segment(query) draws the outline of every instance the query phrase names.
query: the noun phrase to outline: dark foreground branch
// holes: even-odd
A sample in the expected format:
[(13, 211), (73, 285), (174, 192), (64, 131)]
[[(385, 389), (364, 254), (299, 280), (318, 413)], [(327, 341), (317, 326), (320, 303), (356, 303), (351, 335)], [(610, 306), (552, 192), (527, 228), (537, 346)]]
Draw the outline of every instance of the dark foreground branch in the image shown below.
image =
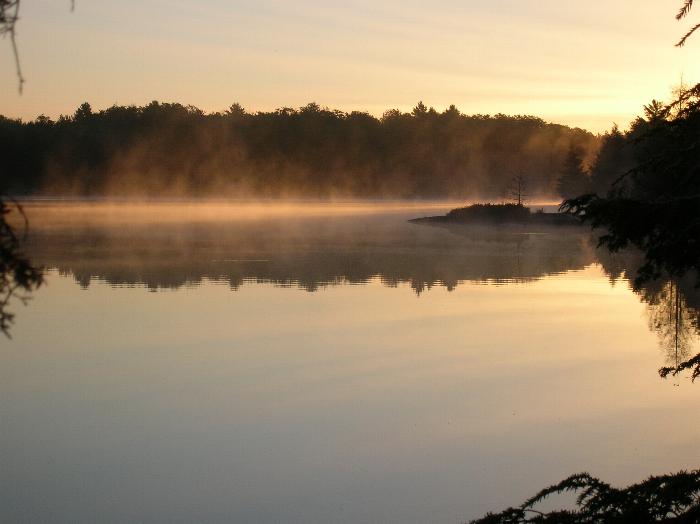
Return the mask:
[[(41, 271), (33, 266), (26, 256), (21, 252), (21, 244), (27, 233), (27, 220), (21, 205), (17, 202), (5, 199), (0, 199), (0, 331), (9, 337), (9, 331), (15, 315), (8, 311), (7, 307), (14, 298), (25, 304), (28, 299), (28, 293), (37, 288), (43, 283), (43, 277)], [(22, 236), (18, 234), (9, 222), (9, 217), (13, 212), (19, 214), (24, 224)]]
[[(491, 513), (470, 523), (472, 524), (568, 523), (582, 524), (605, 523), (642, 523), (655, 522), (678, 523), (696, 523), (700, 517), (700, 470), (688, 472), (684, 471), (673, 474), (650, 477), (644, 481), (622, 489), (615, 488), (587, 473), (576, 474), (543, 490), (517, 508), (510, 508), (497, 514)], [(553, 495), (574, 491), (577, 495), (574, 508), (545, 512), (536, 510), (532, 507)]]
[(692, 368), (691, 380), (694, 382), (696, 378), (700, 377), (700, 353), (692, 358), (679, 364), (678, 366), (672, 367), (664, 367), (659, 370), (659, 374), (663, 379), (670, 375), (675, 376), (684, 371)]

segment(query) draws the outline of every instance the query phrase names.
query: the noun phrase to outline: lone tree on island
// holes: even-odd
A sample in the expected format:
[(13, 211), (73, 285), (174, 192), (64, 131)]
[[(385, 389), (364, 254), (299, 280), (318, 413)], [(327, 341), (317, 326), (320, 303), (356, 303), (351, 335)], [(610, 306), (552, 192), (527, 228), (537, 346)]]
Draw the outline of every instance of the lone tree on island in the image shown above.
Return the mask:
[(529, 195), (526, 193), (527, 189), (527, 180), (522, 171), (519, 171), (511, 180), (506, 190), (505, 196), (508, 201), (520, 206), (524, 205), (526, 200)]

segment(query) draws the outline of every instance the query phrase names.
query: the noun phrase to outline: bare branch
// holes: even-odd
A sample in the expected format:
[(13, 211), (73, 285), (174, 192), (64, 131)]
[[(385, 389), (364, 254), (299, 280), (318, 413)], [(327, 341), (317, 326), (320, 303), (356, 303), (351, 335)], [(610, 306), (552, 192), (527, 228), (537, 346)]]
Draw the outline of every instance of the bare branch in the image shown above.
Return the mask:
[[(19, 94), (22, 94), (25, 81), (22, 71), (19, 53), (16, 38), (16, 24), (19, 19), (20, 0), (0, 0), (0, 35), (4, 36), (9, 35), (10, 39), (15, 63), (16, 73), (18, 80), (18, 86)], [(71, 0), (71, 13), (75, 8), (75, 0)]]
[(21, 95), (25, 80), (22, 74), (21, 66), (16, 39), (16, 23), (19, 17), (20, 0), (0, 0), (0, 35), (4, 36), (9, 35), (11, 43), (19, 86), (17, 86)]

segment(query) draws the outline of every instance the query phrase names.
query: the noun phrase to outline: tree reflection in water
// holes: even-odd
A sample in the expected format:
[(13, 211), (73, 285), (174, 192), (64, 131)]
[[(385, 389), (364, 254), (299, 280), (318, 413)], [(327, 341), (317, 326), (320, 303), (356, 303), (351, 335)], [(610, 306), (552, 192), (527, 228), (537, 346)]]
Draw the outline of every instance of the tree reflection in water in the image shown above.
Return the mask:
[(693, 323), (697, 318), (698, 312), (689, 307), (686, 300), (681, 291), (677, 282), (669, 280), (656, 295), (649, 302), (647, 307), (649, 318), (649, 328), (658, 334), (660, 347), (664, 350), (667, 362), (670, 366), (677, 367), (690, 357), (697, 335), (696, 327)]
[(661, 377), (676, 376), (687, 370), (691, 370), (691, 378), (693, 382), (700, 374), (700, 354), (691, 357), (700, 336), (700, 289), (695, 285), (696, 279), (691, 275), (687, 275), (681, 279), (672, 279), (649, 282), (642, 288), (635, 290), (647, 304), (649, 328), (657, 334), (660, 346), (665, 353), (667, 366), (660, 368), (659, 373)]

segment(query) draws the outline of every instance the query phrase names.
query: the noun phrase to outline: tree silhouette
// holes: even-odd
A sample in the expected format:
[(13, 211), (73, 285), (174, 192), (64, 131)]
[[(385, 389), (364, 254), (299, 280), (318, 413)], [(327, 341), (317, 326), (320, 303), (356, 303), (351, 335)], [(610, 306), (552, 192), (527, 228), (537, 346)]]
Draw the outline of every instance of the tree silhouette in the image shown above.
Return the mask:
[(563, 210), (577, 216), (595, 228), (602, 228), (606, 231), (599, 239), (599, 244), (614, 252), (631, 245), (645, 253), (645, 261), (637, 275), (637, 283), (667, 275), (678, 277), (688, 272), (697, 272), (700, 266), (700, 142), (697, 138), (700, 134), (700, 84), (683, 92), (681, 96), (661, 111), (653, 107), (653, 112), (647, 112), (650, 120), (638, 119), (626, 137), (627, 145), (631, 149), (633, 167), (623, 172), (604, 195), (586, 194), (566, 200), (562, 206)]
[(600, 195), (605, 195), (618, 179), (631, 169), (633, 162), (633, 147), (625, 134), (620, 131), (616, 124), (613, 128), (602, 137), (600, 148), (590, 168), (590, 181), (592, 191)]
[(589, 184), (589, 180), (583, 165), (583, 155), (580, 149), (572, 145), (569, 148), (564, 161), (560, 177), (558, 181), (557, 188), (559, 195), (565, 198), (571, 198), (585, 193)]
[[(638, 119), (625, 137), (616, 129), (605, 138), (592, 174), (593, 184), (614, 179), (604, 196), (592, 193), (565, 200), (561, 209), (579, 217), (593, 226), (605, 228), (607, 232), (600, 237), (599, 244), (614, 252), (631, 245), (641, 250), (645, 258), (633, 285), (638, 287), (665, 273), (675, 277), (693, 272), (700, 282), (700, 142), (700, 85), (690, 89), (681, 89), (673, 103), (665, 106), (654, 100), (644, 108), (646, 120)], [(520, 506), (476, 520), (471, 524), (574, 523), (700, 522), (700, 470), (655, 477), (623, 489), (617, 489), (585, 473), (575, 475), (543, 490)], [(677, 360), (689, 347), (687, 339), (689, 318), (676, 284), (663, 288), (661, 299), (650, 316), (650, 326), (656, 329), (665, 345), (672, 348), (675, 366), (659, 369), (660, 377), (666, 377), (691, 369), (693, 381), (700, 376), (700, 354), (678, 365)], [(535, 505), (554, 494), (577, 491), (576, 509), (542, 512), (535, 509)], [(675, 18), (684, 19), (693, 7), (693, 0), (686, 0)], [(700, 28), (698, 23), (690, 29), (676, 45), (683, 46), (689, 37)]]
[[(645, 116), (650, 123), (654, 123), (659, 122), (664, 120), (668, 117), (669, 109), (664, 103), (658, 100), (654, 99), (648, 104), (643, 107)], [(682, 90), (679, 94), (682, 94)]]
[(506, 190), (506, 198), (511, 202), (519, 206), (522, 206), (526, 200), (527, 196), (527, 181), (525, 176), (522, 171), (519, 171), (511, 180)]
[[(621, 489), (616, 488), (586, 473), (575, 474), (560, 482), (544, 489), (518, 507), (509, 509), (496, 514), (490, 513), (480, 519), (474, 520), (470, 524), (524, 524), (529, 523), (584, 524), (611, 523), (630, 524), (660, 522), (675, 523), (696, 523), (700, 517), (700, 470), (690, 471), (682, 471), (674, 474), (650, 477), (644, 481)], [(545, 512), (535, 509), (536, 505), (552, 496), (568, 492), (577, 493), (576, 509), (558, 510)]]

